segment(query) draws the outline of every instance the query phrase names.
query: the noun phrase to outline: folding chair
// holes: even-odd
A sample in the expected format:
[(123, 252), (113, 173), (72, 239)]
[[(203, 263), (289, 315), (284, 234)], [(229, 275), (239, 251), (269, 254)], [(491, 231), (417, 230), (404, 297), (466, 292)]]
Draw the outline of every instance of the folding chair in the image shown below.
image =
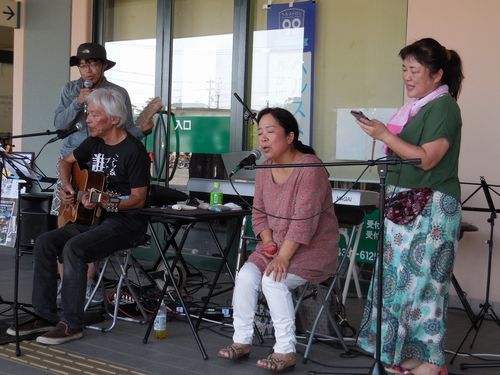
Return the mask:
[(238, 251), (236, 263), (236, 275), (245, 261), (246, 261), (249, 249), (248, 248), (248, 243), (257, 243), (259, 240), (255, 235), (252, 229), (251, 224), (251, 216), (245, 216), (242, 221)]
[[(128, 270), (135, 264), (142, 268), (131, 254), (133, 249), (146, 243), (150, 240), (150, 236), (145, 234), (143, 238), (136, 243), (131, 248), (118, 251), (105, 258), (96, 284), (84, 308), (85, 312), (89, 307), (98, 289), (101, 288), (103, 292), (105, 310), (112, 319), (112, 324), (105, 328), (94, 326), (86, 326), (86, 328), (105, 332), (109, 332), (115, 325), (118, 320), (129, 321), (144, 324), (148, 322), (148, 317), (134, 289), (130, 283), (128, 276)], [(150, 205), (159, 207), (170, 204), (174, 204), (180, 201), (184, 201), (190, 197), (183, 192), (157, 184), (151, 184), (149, 191), (149, 201)], [(120, 275), (118, 280), (115, 285), (114, 302), (113, 314), (109, 312), (109, 305), (103, 279), (107, 269), (114, 264), (118, 265)], [(139, 312), (141, 317), (138, 318), (119, 316), (120, 304), (124, 302), (127, 303), (135, 303)], [(122, 294), (124, 283), (127, 288), (131, 296), (126, 301), (122, 301)], [(145, 273), (153, 284), (157, 282), (146, 273)]]
[[(348, 237), (347, 248), (345, 252), (342, 256), (332, 276), (326, 281), (320, 284), (306, 283), (295, 305), (296, 314), (301, 305), (306, 299), (304, 298), (308, 289), (312, 288), (320, 300), (320, 306), (310, 330), (306, 332), (307, 343), (303, 359), (303, 363), (307, 363), (314, 338), (316, 337), (331, 338), (339, 341), (346, 354), (350, 353), (349, 349), (346, 345), (340, 329), (335, 319), (332, 315), (329, 308), (335, 287), (339, 282), (339, 277), (344, 273), (345, 265), (350, 255), (351, 260), (351, 264), (354, 257), (351, 250), (357, 248), (361, 231), (359, 227), (363, 223), (364, 217), (364, 212), (361, 208), (354, 206), (335, 205), (335, 210), (339, 225), (340, 233)], [(326, 313), (328, 321), (335, 332), (336, 337), (317, 333), (318, 324), (324, 312)], [(350, 227), (354, 228), (349, 237), (347, 234), (347, 229)], [(327, 288), (326, 294), (322, 289)]]
[[(148, 317), (142, 305), (138, 296), (129, 280), (128, 271), (133, 265), (136, 262), (131, 253), (134, 248), (144, 244), (149, 241), (149, 236), (145, 235), (143, 239), (135, 244), (134, 247), (118, 251), (106, 257), (99, 273), (98, 279), (89, 299), (85, 304), (84, 311), (87, 311), (98, 289), (101, 288), (103, 292), (104, 306), (106, 312), (112, 319), (112, 323), (107, 327), (101, 327), (91, 325), (84, 327), (88, 329), (104, 332), (108, 332), (112, 330), (118, 320), (120, 320), (144, 324), (148, 321)], [(113, 302), (114, 306), (112, 314), (109, 310), (109, 303), (107, 293), (104, 284), (104, 276), (108, 267), (112, 267), (112, 263), (119, 267), (119, 278), (115, 285), (115, 290), (113, 294)], [(133, 303), (136, 305), (141, 317), (135, 318), (133, 317), (119, 316), (120, 308), (124, 303)], [(125, 301), (122, 300), (123, 285), (126, 286), (131, 296)]]
[[(355, 206), (338, 205), (334, 207), (339, 223), (339, 234), (345, 238), (346, 247), (345, 254), (349, 259), (342, 296), (342, 303), (345, 304), (351, 279), (352, 278), (354, 282), (356, 291), (358, 298), (362, 298), (362, 295), (358, 275), (358, 269), (356, 265), (356, 257), (364, 223), (365, 213), (362, 208)], [(344, 274), (344, 269), (340, 269), (340, 273)], [(349, 229), (351, 229), (350, 235), (349, 233)]]

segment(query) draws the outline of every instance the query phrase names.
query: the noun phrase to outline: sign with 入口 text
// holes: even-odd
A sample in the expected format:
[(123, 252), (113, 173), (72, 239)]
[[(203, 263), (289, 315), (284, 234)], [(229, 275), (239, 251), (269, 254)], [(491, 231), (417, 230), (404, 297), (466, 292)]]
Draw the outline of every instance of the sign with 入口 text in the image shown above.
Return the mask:
[[(171, 118), (170, 125), (169, 150), (179, 152), (190, 153), (222, 154), (230, 151), (230, 116), (176, 116)], [(153, 148), (154, 138), (149, 138), (146, 145), (147, 150), (151, 151)]]

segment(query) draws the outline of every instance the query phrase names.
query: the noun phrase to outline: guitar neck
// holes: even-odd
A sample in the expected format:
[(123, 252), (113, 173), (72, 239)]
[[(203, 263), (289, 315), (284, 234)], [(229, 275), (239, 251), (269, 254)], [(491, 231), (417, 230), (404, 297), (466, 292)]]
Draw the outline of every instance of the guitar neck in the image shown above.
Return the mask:
[(89, 199), (91, 203), (104, 203), (114, 205), (120, 204), (119, 203), (121, 199), (118, 196), (114, 195), (104, 192), (100, 192), (93, 190), (95, 191), (90, 191), (90, 199)]
[[(121, 200), (121, 198), (105, 192), (95, 191), (97, 190), (93, 190), (89, 191), (90, 195), (89, 200), (92, 203), (103, 203), (118, 204)], [(77, 193), (76, 200), (77, 202), (81, 202), (83, 196), (86, 192), (82, 191), (78, 191)]]

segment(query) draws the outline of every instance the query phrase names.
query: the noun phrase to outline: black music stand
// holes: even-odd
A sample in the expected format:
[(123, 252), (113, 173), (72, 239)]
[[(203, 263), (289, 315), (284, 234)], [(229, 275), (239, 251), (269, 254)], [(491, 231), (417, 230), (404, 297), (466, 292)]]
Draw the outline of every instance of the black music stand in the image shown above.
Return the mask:
[[(497, 212), (490, 193), (492, 191), (499, 196), (500, 194), (490, 187), (483, 176), (481, 176), (479, 186), (463, 203), (467, 202), (478, 190), (483, 190), (488, 206), (487, 212), (490, 212), (490, 218), (487, 220), (490, 224), (490, 235), (488, 240), (486, 241), (488, 245), (488, 254), (487, 277), (486, 292), (485, 301), (479, 305), (481, 309), (456, 351), (449, 364), (452, 364), (460, 351), (467, 338), (474, 328), (476, 331), (470, 347), (472, 348), (482, 325), (487, 315), (498, 325), (500, 326), (500, 321), (494, 310), (490, 302), (491, 265), (493, 249), (493, 235), (495, 220), (497, 216), (496, 213)], [(500, 367), (500, 362), (490, 362), (492, 363), (478, 364), (468, 364), (464, 363), (460, 365), (461, 369), (474, 368)]]
[[(18, 312), (21, 310), (26, 313), (31, 315), (35, 314), (24, 307), (32, 305), (20, 304), (18, 300), (19, 276), (20, 239), (19, 236), (21, 229), (20, 211), (18, 207), (18, 212), (16, 218), (16, 227), (17, 233), (16, 237), (15, 268), (14, 295), (14, 301), (11, 302), (1, 299), (2, 303), (10, 304), (14, 310), (14, 324), (16, 333), (15, 337), (16, 347), (16, 356), (21, 356), (20, 346), (19, 329)], [(17, 196), (20, 197), (21, 186), (25, 184), (30, 187), (33, 181), (37, 180), (35, 173), (29, 168), (27, 164), (20, 160), (20, 158), (16, 158), (9, 155), (2, 150), (0, 153), (0, 170), (3, 171), (4, 166), (8, 163), (10, 167), (14, 170), (19, 178), (24, 181), (23, 184), (19, 183), (18, 186)], [(1, 181), (0, 183), (0, 193), (1, 191)]]

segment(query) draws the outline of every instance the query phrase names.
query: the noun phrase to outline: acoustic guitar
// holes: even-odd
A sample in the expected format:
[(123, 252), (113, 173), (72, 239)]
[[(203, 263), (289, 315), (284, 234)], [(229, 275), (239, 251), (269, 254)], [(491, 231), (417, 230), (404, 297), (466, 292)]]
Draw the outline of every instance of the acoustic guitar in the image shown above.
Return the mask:
[[(90, 171), (85, 169), (81, 170), (77, 162), (72, 165), (72, 179), (71, 183), (75, 193), (75, 200), (73, 204), (67, 205), (61, 202), (60, 217), (59, 222), (65, 224), (68, 222), (73, 222), (81, 224), (92, 225), (99, 219), (101, 212), (101, 206), (104, 206), (107, 211), (115, 212), (118, 211), (118, 205), (121, 199), (112, 193), (103, 192), (105, 181), (105, 174)], [(93, 209), (87, 209), (81, 202), (83, 196), (87, 191), (90, 195), (90, 202), (100, 204)]]

